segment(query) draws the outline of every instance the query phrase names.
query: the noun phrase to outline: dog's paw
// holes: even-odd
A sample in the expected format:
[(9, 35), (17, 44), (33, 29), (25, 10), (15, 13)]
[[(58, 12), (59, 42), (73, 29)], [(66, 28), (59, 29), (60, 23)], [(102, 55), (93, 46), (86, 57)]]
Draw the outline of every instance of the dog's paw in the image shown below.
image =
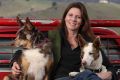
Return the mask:
[(102, 70), (103, 72), (107, 72), (107, 70), (106, 66), (102, 65)]
[(71, 72), (70, 71), (69, 76), (74, 77), (75, 76), (80, 72)]
[(80, 69), (80, 73), (81, 72), (85, 71), (85, 69)]

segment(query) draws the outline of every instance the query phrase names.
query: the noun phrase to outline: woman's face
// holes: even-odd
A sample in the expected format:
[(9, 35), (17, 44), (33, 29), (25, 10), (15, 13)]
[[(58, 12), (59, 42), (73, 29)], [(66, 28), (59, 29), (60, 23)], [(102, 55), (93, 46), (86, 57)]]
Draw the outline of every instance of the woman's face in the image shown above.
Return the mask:
[(76, 31), (77, 29), (77, 32), (80, 26), (82, 21), (81, 12), (79, 9), (80, 8), (74, 8), (74, 7), (70, 9), (67, 14), (65, 18), (66, 28), (67, 26), (68, 31)]

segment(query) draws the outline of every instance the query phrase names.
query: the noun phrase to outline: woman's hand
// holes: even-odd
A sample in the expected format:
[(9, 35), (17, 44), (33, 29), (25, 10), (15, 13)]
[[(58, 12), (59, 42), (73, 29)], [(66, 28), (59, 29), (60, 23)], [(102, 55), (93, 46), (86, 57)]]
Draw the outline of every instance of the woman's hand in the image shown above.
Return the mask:
[(18, 62), (14, 62), (12, 68), (12, 73), (14, 76), (18, 76), (21, 72), (20, 67), (17, 63)]
[(95, 73), (103, 80), (111, 80), (112, 78), (112, 72), (108, 71), (106, 72)]

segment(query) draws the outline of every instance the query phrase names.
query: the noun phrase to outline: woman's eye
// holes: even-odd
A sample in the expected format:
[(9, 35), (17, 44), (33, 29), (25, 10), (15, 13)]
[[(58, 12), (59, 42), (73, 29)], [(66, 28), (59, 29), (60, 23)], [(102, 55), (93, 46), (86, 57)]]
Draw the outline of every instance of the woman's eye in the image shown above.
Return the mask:
[(81, 17), (79, 15), (77, 18), (81, 19)]
[(69, 14), (70, 18), (72, 15), (73, 14)]
[(76, 19), (80, 19), (82, 18), (78, 15), (74, 17), (78, 18)]

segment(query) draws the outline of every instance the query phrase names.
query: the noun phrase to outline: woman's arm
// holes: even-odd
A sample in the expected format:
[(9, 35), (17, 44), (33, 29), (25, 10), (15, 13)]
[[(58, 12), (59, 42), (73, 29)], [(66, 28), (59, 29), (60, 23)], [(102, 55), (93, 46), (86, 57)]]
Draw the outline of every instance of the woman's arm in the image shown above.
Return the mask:
[(17, 50), (14, 54), (12, 58), (10, 63), (12, 68), (11, 67), (12, 73), (15, 77), (19, 76), (19, 75), (21, 72), (20, 67), (17, 62), (18, 60), (18, 56), (19, 58), (22, 53), (22, 50)]
[(96, 73), (102, 80), (112, 80), (112, 72), (110, 71), (106, 71), (108, 72), (104, 72)]

